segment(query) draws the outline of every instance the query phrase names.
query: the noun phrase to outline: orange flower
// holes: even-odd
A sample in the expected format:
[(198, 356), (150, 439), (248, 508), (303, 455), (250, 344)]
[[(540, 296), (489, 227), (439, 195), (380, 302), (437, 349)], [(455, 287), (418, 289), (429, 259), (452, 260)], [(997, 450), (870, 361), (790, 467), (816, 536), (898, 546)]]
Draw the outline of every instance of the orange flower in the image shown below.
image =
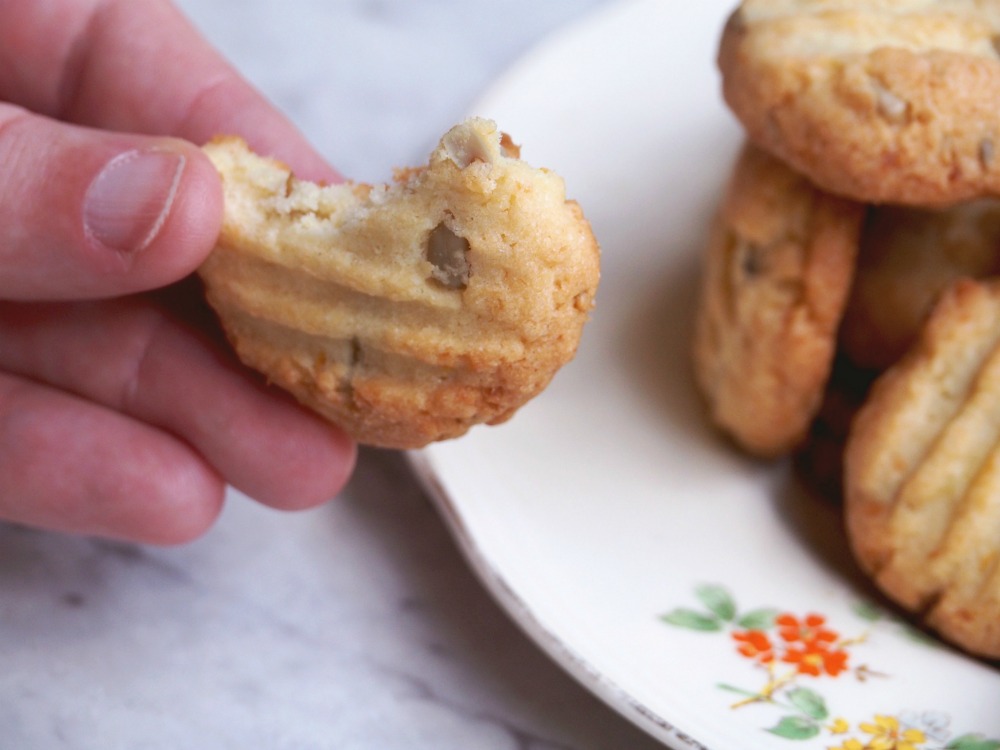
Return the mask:
[(735, 632), (731, 635), (738, 645), (737, 650), (742, 655), (763, 664), (771, 663), (774, 659), (773, 644), (764, 632), (757, 630), (749, 630), (751, 631)]
[(780, 637), (787, 643), (817, 644), (820, 648), (834, 644), (838, 640), (838, 635), (835, 631), (824, 627), (826, 620), (824, 616), (816, 614), (809, 614), (803, 619), (787, 613), (779, 616), (776, 620)]
[(828, 644), (822, 641), (805, 642), (801, 647), (793, 646), (788, 647), (782, 658), (784, 662), (796, 665), (797, 673), (815, 676), (825, 674), (835, 677), (847, 669), (848, 652), (841, 649), (830, 649)]

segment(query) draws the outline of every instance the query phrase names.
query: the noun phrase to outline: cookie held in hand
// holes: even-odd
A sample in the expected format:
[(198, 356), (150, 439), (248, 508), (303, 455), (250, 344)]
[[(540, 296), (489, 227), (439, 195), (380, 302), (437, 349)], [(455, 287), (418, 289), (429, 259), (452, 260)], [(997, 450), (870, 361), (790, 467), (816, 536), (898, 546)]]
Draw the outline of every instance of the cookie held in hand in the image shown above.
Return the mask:
[(226, 217), (218, 246), (199, 270), (208, 298), (241, 360), (367, 445), (410, 449), (463, 434), (476, 423), (501, 423), (545, 388), (559, 368), (573, 357), (594, 300), (599, 277), (599, 247), (577, 203), (567, 200), (563, 180), (551, 171), (533, 168), (519, 158), (518, 149), (488, 120), (470, 119), (446, 133), (425, 167), (400, 170), (391, 185), (344, 184), (324, 186), (296, 179), (283, 164), (251, 153), (240, 139), (222, 137), (204, 147), (223, 178)]

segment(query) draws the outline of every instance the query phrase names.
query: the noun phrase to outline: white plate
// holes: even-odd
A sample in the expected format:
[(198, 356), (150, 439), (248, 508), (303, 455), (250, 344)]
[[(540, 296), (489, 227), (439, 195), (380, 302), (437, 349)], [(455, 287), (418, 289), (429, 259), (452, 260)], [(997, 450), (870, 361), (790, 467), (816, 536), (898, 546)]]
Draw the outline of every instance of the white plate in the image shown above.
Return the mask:
[[(639, 0), (613, 6), (553, 40), (508, 72), (474, 110), (495, 119), (523, 145), (527, 161), (557, 170), (588, 214), (603, 248), (603, 277), (596, 310), (575, 361), (560, 373), (547, 391), (508, 423), (415, 453), (412, 460), (484, 583), (523, 628), (568, 671), (632, 721), (673, 747), (748, 750), (759, 748), (894, 747), (890, 735), (904, 731), (913, 748), (998, 748), (973, 742), (1000, 739), (1000, 672), (921, 638), (892, 616), (866, 603), (872, 595), (849, 561), (837, 509), (798, 492), (784, 467), (755, 464), (726, 449), (707, 428), (689, 374), (688, 353), (700, 245), (741, 136), (721, 101), (713, 54), (731, 0)], [(807, 675), (779, 659), (772, 670), (738, 652), (736, 636), (777, 613), (821, 615), (839, 638), (843, 672)], [(779, 656), (803, 642), (785, 643), (774, 628), (765, 630)]]

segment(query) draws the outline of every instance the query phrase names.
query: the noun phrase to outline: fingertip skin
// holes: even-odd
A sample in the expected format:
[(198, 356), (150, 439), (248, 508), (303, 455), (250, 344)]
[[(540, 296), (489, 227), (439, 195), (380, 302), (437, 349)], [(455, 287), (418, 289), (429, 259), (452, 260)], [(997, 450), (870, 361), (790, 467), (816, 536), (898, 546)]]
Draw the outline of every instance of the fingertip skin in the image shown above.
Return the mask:
[(182, 140), (158, 138), (120, 144), (121, 151), (109, 159), (91, 180), (82, 200), (83, 238), (92, 267), (98, 273), (105, 271), (108, 283), (113, 284), (116, 279), (133, 291), (169, 284), (193, 272), (213, 249), (221, 228), (224, 202), (220, 177), (202, 150)]
[[(86, 229), (87, 200), (92, 190), (84, 198), (84, 234), (92, 256), (113, 256), (104, 259), (112, 264), (108, 283), (114, 283), (115, 275), (131, 291), (144, 291), (172, 283), (194, 272), (213, 249), (222, 227), (223, 213), (222, 182), (217, 171), (203, 151), (195, 145), (176, 138), (151, 138), (121, 145), (127, 149), (104, 165), (106, 171), (122, 159), (152, 157), (156, 159), (165, 158), (177, 166), (173, 173), (164, 173), (161, 181), (164, 200), (162, 215), (152, 222), (148, 236), (143, 237), (141, 246), (124, 250), (107, 246)], [(103, 170), (93, 181), (100, 181), (103, 175)]]
[(177, 139), (165, 140), (163, 147), (175, 150), (184, 157), (184, 166), (170, 212), (159, 231), (146, 248), (137, 257), (136, 264), (142, 266), (134, 269), (135, 274), (152, 282), (148, 288), (165, 285), (181, 279), (196, 270), (214, 248), (222, 226), (224, 202), (220, 176), (206, 155), (196, 145)]
[(0, 224), (4, 231), (0, 254), (0, 300), (59, 300), (116, 297), (166, 286), (193, 272), (214, 248), (223, 220), (223, 197), (220, 176), (199, 147), (181, 139), (103, 131), (58, 122), (0, 102)]
[[(246, 487), (253, 498), (276, 509), (292, 511), (313, 508), (334, 499), (345, 487), (355, 469), (358, 453), (357, 444), (338, 428), (320, 419), (298, 406), (288, 404), (296, 413), (287, 416), (289, 434), (297, 434), (298, 440), (283, 447), (271, 448), (290, 455), (280, 457), (290, 462), (281, 473), (284, 481), (276, 482), (270, 477), (262, 476), (254, 478), (255, 485)], [(282, 393), (278, 401), (285, 400)]]

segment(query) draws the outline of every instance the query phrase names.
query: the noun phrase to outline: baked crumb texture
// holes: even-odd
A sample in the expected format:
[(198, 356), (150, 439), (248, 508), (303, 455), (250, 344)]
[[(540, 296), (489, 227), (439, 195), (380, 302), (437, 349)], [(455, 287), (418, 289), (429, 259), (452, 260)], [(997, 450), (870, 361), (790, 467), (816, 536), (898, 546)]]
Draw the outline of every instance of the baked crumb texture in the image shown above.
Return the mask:
[(778, 457), (796, 449), (804, 440), (823, 399), (836, 349), (837, 332), (853, 276), (864, 206), (827, 194), (762, 150), (747, 143), (739, 155), (705, 249), (703, 275), (695, 327), (693, 355), (696, 380), (713, 422), (748, 452), (761, 457)]
[(367, 445), (414, 449), (436, 440), (458, 437), (476, 423), (499, 424), (546, 387), (557, 370), (573, 357), (595, 296), (599, 275), (599, 247), (577, 203), (566, 200), (563, 180), (551, 171), (533, 168), (519, 158), (518, 149), (490, 120), (470, 119), (446, 133), (424, 167), (399, 170), (389, 185), (349, 183), (325, 186), (297, 179), (282, 163), (253, 154), (239, 138), (221, 137), (204, 147), (223, 178), (226, 216), (219, 244), (200, 270), (207, 296), (241, 360)]
[(921, 616), (947, 639), (975, 654), (1000, 659), (1000, 391), (1000, 280), (980, 281), (962, 279), (950, 284), (933, 310), (916, 343), (900, 361), (880, 376), (851, 428), (845, 456), (846, 519), (850, 540), (859, 563), (892, 599)]
[(718, 55), (725, 99), (753, 141), (780, 157), (824, 189), (863, 202), (938, 205), (1000, 193), (1000, 107), (1000, 58), (995, 41), (1000, 33), (1000, 4), (971, 0), (797, 0), (744, 0), (726, 24)]

